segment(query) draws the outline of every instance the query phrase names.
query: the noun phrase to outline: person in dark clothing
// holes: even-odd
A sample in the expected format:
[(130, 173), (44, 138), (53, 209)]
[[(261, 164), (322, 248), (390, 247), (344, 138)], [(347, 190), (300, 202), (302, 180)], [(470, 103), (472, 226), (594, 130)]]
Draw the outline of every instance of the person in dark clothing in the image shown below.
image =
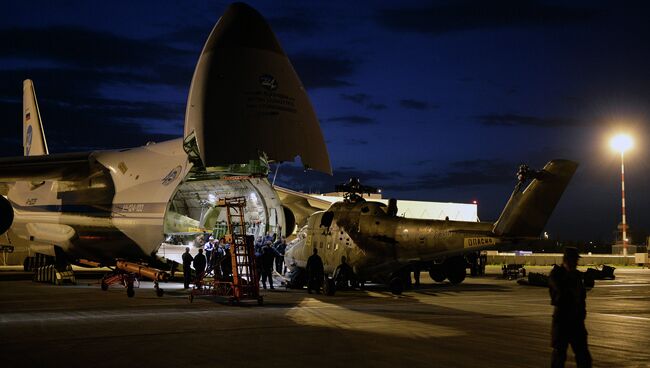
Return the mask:
[(224, 255), (221, 262), (221, 268), (223, 276), (223, 277), (227, 279), (232, 277), (232, 263), (231, 248), (230, 244), (226, 243), (225, 244), (225, 239), (224, 241)]
[(205, 269), (207, 261), (205, 256), (203, 253), (203, 249), (199, 248), (198, 253), (194, 258), (193, 263), (194, 268), (196, 272), (196, 277), (197, 281), (202, 279)]
[(588, 348), (587, 333), (584, 322), (586, 317), (586, 291), (583, 281), (582, 273), (577, 270), (579, 255), (577, 249), (572, 247), (565, 247), (562, 266), (555, 265), (549, 276), (549, 291), (551, 299), (551, 303), (554, 307), (552, 327), (552, 339), (551, 344), (553, 348), (552, 359), (552, 367), (564, 367), (566, 359), (566, 351), (570, 343), (575, 356), (577, 368), (592, 367), (592, 359)]
[(272, 276), (274, 260), (276, 255), (276, 251), (272, 248), (271, 244), (267, 242), (267, 244), (262, 247), (261, 263), (262, 283), (264, 289), (266, 289), (266, 284), (267, 278), (269, 283), (270, 289), (274, 289)]
[(275, 267), (277, 272), (281, 274), (284, 274), (284, 257), (287, 245), (285, 240), (283, 239), (276, 242), (275, 247), (274, 247), (277, 254), (275, 260)]
[(212, 257), (208, 261), (209, 265), (207, 270), (212, 270), (215, 278), (221, 279), (223, 275), (223, 271), (221, 266), (222, 264), (223, 258), (225, 255), (225, 251), (224, 244), (220, 241), (215, 243), (214, 249), (212, 253)]
[(324, 268), (322, 260), (318, 254), (318, 250), (314, 247), (313, 253), (308, 259), (306, 267), (308, 275), (308, 281), (307, 285), (308, 293), (311, 294), (311, 291), (314, 290), (318, 293), (320, 293), (320, 290), (324, 276)]
[(191, 281), (191, 265), (194, 259), (189, 252), (190, 252), (190, 248), (186, 247), (185, 253), (183, 253), (182, 257), (183, 265), (184, 287), (186, 289), (188, 289)]
[(350, 287), (354, 280), (354, 272), (351, 266), (348, 264), (345, 256), (341, 256), (341, 263), (335, 270), (333, 276), (337, 288), (346, 289)]

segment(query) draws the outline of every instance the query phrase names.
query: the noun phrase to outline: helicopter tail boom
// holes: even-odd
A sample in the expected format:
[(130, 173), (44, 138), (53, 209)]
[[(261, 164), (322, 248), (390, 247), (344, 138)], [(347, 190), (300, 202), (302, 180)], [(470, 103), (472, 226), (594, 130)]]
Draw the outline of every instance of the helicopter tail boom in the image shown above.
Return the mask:
[(523, 175), (521, 168), (519, 178), (520, 180), (496, 223), (493, 228), (493, 233), (498, 236), (507, 237), (537, 237), (542, 231), (555, 207), (566, 188), (577, 168), (578, 164), (572, 161), (559, 159), (550, 161), (541, 171), (535, 172), (529, 176), (534, 179), (523, 190), (522, 188), (529, 172), (524, 170)]

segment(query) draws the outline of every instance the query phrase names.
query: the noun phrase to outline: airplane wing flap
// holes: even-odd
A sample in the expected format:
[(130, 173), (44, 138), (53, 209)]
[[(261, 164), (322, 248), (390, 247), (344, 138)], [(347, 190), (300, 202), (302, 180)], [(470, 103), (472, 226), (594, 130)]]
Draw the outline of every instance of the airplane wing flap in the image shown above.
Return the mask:
[(89, 176), (92, 170), (92, 153), (70, 153), (36, 156), (27, 156), (0, 158), (0, 182), (56, 180), (78, 180)]

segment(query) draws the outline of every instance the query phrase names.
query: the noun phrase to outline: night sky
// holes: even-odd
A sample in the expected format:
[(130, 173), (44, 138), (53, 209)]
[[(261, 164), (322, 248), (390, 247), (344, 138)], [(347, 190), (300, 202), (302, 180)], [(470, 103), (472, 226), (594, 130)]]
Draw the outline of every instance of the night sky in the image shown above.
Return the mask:
[[(294, 189), (314, 192), (333, 190), (333, 184), (357, 176), (366, 184), (382, 187), (385, 197), (467, 203), (478, 199), (480, 220), (496, 220), (514, 186), (517, 167), (523, 162), (539, 169), (552, 158), (577, 160), (581, 165), (546, 228), (552, 238), (609, 241), (620, 218), (620, 156), (609, 149), (606, 142), (613, 132), (625, 130), (635, 135), (636, 145), (626, 156), (627, 214), (635, 244), (650, 230), (649, 153), (645, 146), (650, 139), (650, 13), (644, 2), (606, 2), (478, 1), (371, 1), (249, 1), (269, 21), (307, 89), (323, 129), (335, 176), (303, 172), (299, 164), (281, 164), (276, 182)], [(4, 2), (0, 16), (0, 118), (2, 129), (0, 155), (21, 156), (22, 79), (33, 78), (51, 153), (128, 147), (181, 136), (188, 89), (195, 64), (207, 35), (229, 2), (215, 1), (61, 1)]]

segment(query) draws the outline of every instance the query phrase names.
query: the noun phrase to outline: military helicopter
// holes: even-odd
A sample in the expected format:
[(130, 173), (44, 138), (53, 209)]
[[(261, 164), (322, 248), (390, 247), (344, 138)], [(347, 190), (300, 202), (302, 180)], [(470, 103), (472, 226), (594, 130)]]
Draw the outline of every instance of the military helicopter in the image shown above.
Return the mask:
[(362, 185), (357, 178), (337, 187), (337, 191), (346, 192), (343, 201), (333, 203), (328, 210), (312, 214), (296, 239), (290, 243), (285, 255), (285, 262), (290, 268), (288, 286), (300, 288), (305, 285), (306, 277), (305, 267), (308, 258), (316, 248), (323, 261), (325, 273), (325, 292), (333, 295), (335, 286), (331, 277), (344, 255), (359, 282), (369, 281), (387, 284), (393, 294), (401, 294), (410, 276), (410, 270), (414, 264), (424, 265), (433, 280), (441, 282), (446, 279), (452, 284), (459, 284), (465, 279), (467, 262), (464, 255), (487, 249), (497, 249), (537, 238), (541, 232), (578, 166), (575, 162), (560, 159), (548, 162), (542, 170), (536, 171), (525, 165), (521, 165), (517, 174), (517, 182), (513, 192), (497, 222), (477, 222), (417, 219), (397, 216), (397, 200), (391, 199), (388, 205), (363, 199), (362, 194), (377, 192), (375, 188)]

